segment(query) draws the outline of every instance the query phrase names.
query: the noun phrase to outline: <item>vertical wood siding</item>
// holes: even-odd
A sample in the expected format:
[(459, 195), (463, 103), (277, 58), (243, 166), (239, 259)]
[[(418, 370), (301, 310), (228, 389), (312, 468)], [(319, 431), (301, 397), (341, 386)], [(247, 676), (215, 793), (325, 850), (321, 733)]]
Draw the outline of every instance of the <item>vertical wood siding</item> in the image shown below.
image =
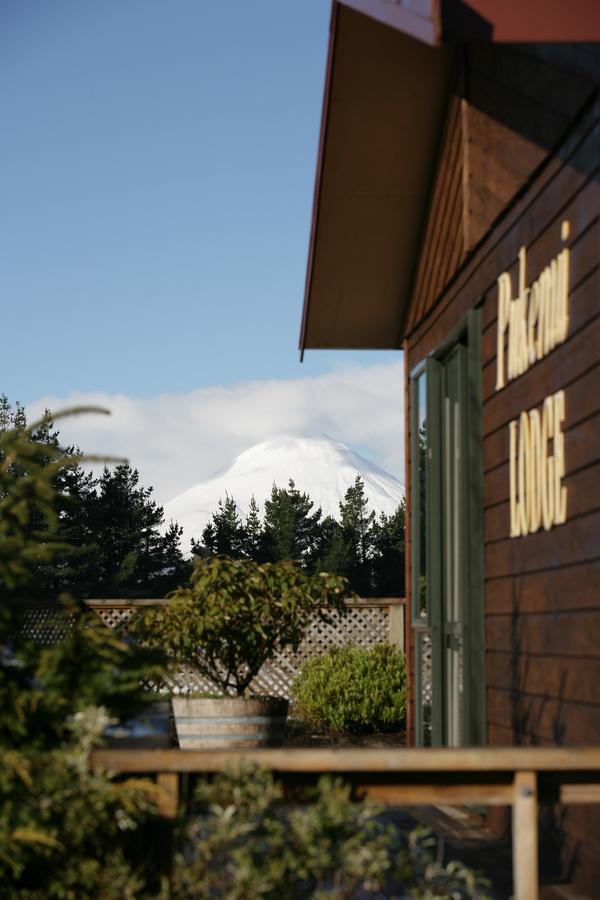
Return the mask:
[(459, 96), (453, 95), (450, 99), (435, 178), (431, 204), (424, 234), (423, 249), (416, 272), (414, 297), (407, 325), (408, 332), (425, 315), (460, 264), (464, 254), (463, 224), (464, 220), (463, 205), (464, 156), (463, 151), (462, 102)]

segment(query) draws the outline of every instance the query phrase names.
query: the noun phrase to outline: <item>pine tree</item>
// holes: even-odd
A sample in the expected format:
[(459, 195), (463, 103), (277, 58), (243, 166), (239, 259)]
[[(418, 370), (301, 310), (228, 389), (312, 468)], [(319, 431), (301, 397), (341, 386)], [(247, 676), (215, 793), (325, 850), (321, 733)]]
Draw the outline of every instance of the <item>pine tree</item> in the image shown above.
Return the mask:
[(98, 482), (96, 494), (90, 498), (88, 513), (90, 532), (98, 549), (97, 561), (98, 575), (95, 590), (97, 596), (138, 596), (147, 592), (154, 578), (163, 572), (162, 539), (159, 529), (164, 519), (163, 509), (151, 498), (152, 488), (145, 488), (139, 485), (139, 472), (125, 463), (110, 469), (105, 467)]
[(268, 561), (291, 560), (306, 566), (314, 556), (315, 549), (318, 545), (321, 516), (322, 512), (320, 508), (312, 512), (314, 505), (307, 493), (301, 493), (295, 486), (293, 479), (289, 479), (288, 488), (278, 488), (274, 483), (270, 499), (265, 501), (264, 532), (265, 555)]
[[(38, 448), (35, 463), (42, 468), (50, 464), (60, 452), (70, 461), (53, 475), (52, 483), (56, 496), (56, 538), (72, 549), (54, 552), (51, 564), (39, 562), (32, 567), (27, 592), (30, 598), (50, 600), (65, 591), (81, 598), (103, 595), (123, 596), (159, 596), (185, 579), (189, 566), (183, 559), (180, 548), (182, 530), (175, 523), (162, 535), (163, 509), (152, 499), (152, 489), (140, 486), (138, 471), (125, 464), (110, 470), (106, 467), (99, 479), (76, 462), (82, 455), (76, 447), (60, 448), (59, 432), (54, 429), (51, 415), (47, 409), (39, 425), (33, 430), (31, 446)], [(3, 394), (0, 398), (0, 433), (12, 429), (24, 432), (27, 426), (24, 409), (17, 403), (14, 409)], [(29, 510), (27, 527), (33, 535), (46, 527), (45, 514), (38, 503)], [(15, 465), (11, 469), (11, 475), (19, 479), (26, 472)]]
[(233, 498), (226, 494), (225, 500), (219, 499), (217, 512), (214, 513), (211, 521), (205, 528), (202, 535), (204, 555), (227, 555), (237, 559), (245, 557), (245, 536), (236, 502)]
[(373, 587), (375, 596), (403, 596), (405, 592), (405, 502), (404, 500), (390, 517), (382, 513), (377, 521), (373, 523)]
[(208, 522), (203, 531), (201, 540), (192, 537), (190, 542), (192, 555), (203, 556), (213, 555), (211, 550), (207, 549), (214, 547), (215, 537), (215, 530), (212, 522)]
[(161, 558), (163, 568), (160, 574), (154, 575), (154, 596), (162, 596), (186, 581), (191, 571), (191, 563), (185, 559), (181, 548), (181, 541), (184, 529), (175, 522), (171, 521), (162, 539)]
[(326, 572), (336, 574), (344, 574), (349, 568), (349, 555), (340, 523), (331, 516), (327, 516), (322, 521), (319, 535), (318, 544), (314, 554), (314, 559), (311, 563), (311, 570), (315, 572)]
[(24, 430), (26, 426), (26, 416), (23, 406), (17, 400), (14, 410), (6, 394), (0, 394), (0, 433), (11, 429)]
[(361, 477), (357, 473), (354, 484), (345, 493), (344, 501), (340, 502), (340, 516), (344, 542), (348, 555), (348, 570), (345, 574), (349, 579), (352, 589), (364, 596), (369, 596), (372, 592), (371, 558), (372, 554), (372, 527), (376, 513), (368, 511), (368, 500), (365, 496), (364, 489), (364, 483)]
[[(48, 599), (57, 596), (61, 591), (70, 590), (70, 585), (63, 584), (58, 571), (66, 567), (66, 557), (75, 551), (56, 551), (51, 565), (41, 561), (32, 564), (27, 592), (27, 596), (32, 599)], [(73, 509), (72, 488), (83, 474), (81, 467), (70, 464), (58, 469), (52, 476), (52, 486), (56, 496), (55, 505), (57, 538), (68, 544), (72, 539), (68, 532), (69, 516)], [(34, 464), (42, 469), (54, 462), (58, 456), (72, 458), (80, 455), (75, 447), (61, 448), (58, 431), (53, 430), (53, 423), (50, 411), (46, 409), (41, 420), (28, 437), (29, 445), (35, 451)], [(27, 421), (24, 407), (17, 401), (14, 408), (4, 393), (0, 398), (0, 434), (15, 431), (26, 437)], [(48, 524), (46, 514), (39, 503), (32, 502), (28, 510), (26, 529), (31, 536), (44, 531)], [(22, 478), (27, 476), (27, 469), (14, 462), (8, 469), (12, 478)]]
[(259, 514), (259, 508), (253, 494), (249, 504), (249, 510), (243, 526), (243, 548), (245, 557), (258, 562), (262, 561), (265, 554), (264, 541), (264, 529)]

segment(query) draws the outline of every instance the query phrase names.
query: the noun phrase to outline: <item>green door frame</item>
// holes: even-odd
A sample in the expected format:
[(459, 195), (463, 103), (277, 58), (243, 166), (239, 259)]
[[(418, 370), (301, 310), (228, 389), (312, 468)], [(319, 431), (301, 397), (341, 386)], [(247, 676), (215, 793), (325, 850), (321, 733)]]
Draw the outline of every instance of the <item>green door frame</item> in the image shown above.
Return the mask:
[[(476, 308), (449, 339), (411, 372), (411, 569), (412, 619), (415, 641), (415, 732), (418, 745), (444, 746), (448, 734), (447, 697), (446, 648), (462, 640), (463, 680), (460, 730), (463, 745), (481, 745), (486, 743), (485, 714), (485, 664), (483, 589), (483, 505), (481, 347), (481, 312)], [(460, 413), (460, 497), (451, 500), (452, 510), (445, 510), (442, 492), (444, 488), (442, 402), (448, 391), (453, 391)], [(446, 575), (446, 584), (454, 565), (460, 565), (460, 624), (446, 623), (444, 567), (451, 538), (444, 530), (443, 516), (453, 511), (460, 516), (459, 530), (465, 538), (458, 559), (451, 560)], [(453, 369), (451, 386), (448, 382), (449, 364)], [(430, 702), (429, 715), (424, 714)], [(425, 528), (425, 542), (421, 537)]]

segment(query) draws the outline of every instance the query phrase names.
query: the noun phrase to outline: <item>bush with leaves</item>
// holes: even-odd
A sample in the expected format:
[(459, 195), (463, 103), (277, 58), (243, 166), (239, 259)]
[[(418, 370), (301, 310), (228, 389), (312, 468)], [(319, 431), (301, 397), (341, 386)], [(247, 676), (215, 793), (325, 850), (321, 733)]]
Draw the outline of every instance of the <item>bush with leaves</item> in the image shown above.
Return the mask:
[(333, 732), (370, 732), (395, 730), (404, 722), (406, 705), (406, 665), (404, 655), (393, 645), (381, 644), (368, 649), (352, 646), (333, 648), (322, 656), (309, 659), (303, 665), (300, 673), (293, 683), (292, 691), (298, 715)]
[(282, 787), (266, 770), (248, 768), (238, 773), (222, 773), (211, 782), (201, 781), (196, 790), (197, 809), (188, 823), (176, 861), (169, 897), (173, 900), (241, 900), (260, 897), (266, 900), (323, 898), (351, 900), (358, 897), (421, 898), (486, 898), (485, 882), (471, 870), (453, 862), (445, 865), (439, 860), (435, 840), (423, 830), (404, 833), (371, 803), (353, 800), (350, 788), (339, 780), (324, 776), (312, 791), (311, 802), (303, 805), (286, 803)]
[[(108, 718), (131, 711), (145, 699), (139, 688), (144, 679), (159, 677), (160, 669), (147, 651), (133, 651), (81, 604), (63, 597), (52, 626), (58, 641), (47, 648), (26, 637), (25, 609), (19, 595), (31, 581), (37, 565), (51, 563), (63, 546), (54, 533), (58, 503), (55, 484), (57, 473), (79, 461), (59, 449), (35, 442), (35, 426), (6, 429), (0, 433), (0, 879), (3, 897), (25, 900), (46, 900), (50, 898), (133, 898), (158, 885), (158, 873), (147, 854), (155, 808), (156, 787), (147, 781), (133, 779), (117, 788), (107, 776), (88, 771), (89, 749), (100, 741)], [(155, 821), (155, 831), (165, 826)]]
[(264, 770), (248, 770), (239, 774), (221, 774), (211, 783), (200, 783), (196, 795), (200, 808), (188, 827), (184, 850), (177, 858), (171, 896), (176, 900), (208, 898), (231, 900), (259, 897), (272, 900), (284, 898), (352, 897), (358, 889), (369, 891), (379, 888), (389, 866), (390, 832), (377, 821), (373, 809), (365, 803), (352, 803), (349, 787), (327, 777), (321, 779), (310, 804), (293, 808), (282, 806), (283, 790), (270, 773)]
[(291, 562), (259, 563), (248, 560), (234, 560), (227, 557), (197, 558), (189, 586), (181, 587), (169, 595), (167, 604), (140, 612), (130, 625), (130, 630), (148, 646), (163, 649), (172, 655), (174, 663), (187, 665), (205, 677), (223, 693), (245, 694), (264, 663), (286, 646), (297, 649), (311, 620), (315, 616), (328, 623), (345, 613), (346, 582), (344, 578), (328, 574), (308, 575)]

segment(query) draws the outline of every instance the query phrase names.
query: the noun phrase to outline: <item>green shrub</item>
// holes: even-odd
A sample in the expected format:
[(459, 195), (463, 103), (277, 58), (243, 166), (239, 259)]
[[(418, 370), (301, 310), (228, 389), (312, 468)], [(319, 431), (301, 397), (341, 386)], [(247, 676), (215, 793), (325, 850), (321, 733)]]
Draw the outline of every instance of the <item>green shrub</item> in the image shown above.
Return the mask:
[(283, 805), (283, 789), (270, 772), (259, 769), (248, 769), (239, 773), (223, 773), (210, 783), (200, 782), (196, 795), (199, 807), (187, 827), (185, 845), (176, 858), (169, 900), (204, 900), (208, 897), (223, 900), (243, 900), (260, 897), (269, 900), (327, 897), (344, 898), (373, 895), (370, 889), (378, 889), (390, 866), (391, 830), (376, 820), (377, 810), (369, 804), (352, 802), (350, 787), (328, 777), (321, 778), (310, 803), (292, 807)]
[(394, 646), (381, 644), (367, 650), (354, 646), (333, 649), (323, 656), (310, 659), (303, 665), (300, 674), (292, 685), (292, 693), (297, 703), (298, 713), (316, 724), (335, 732), (350, 731), (366, 732), (392, 730), (404, 721), (406, 704), (406, 667), (404, 655)]
[(454, 861), (444, 865), (433, 837), (421, 828), (407, 833), (399, 829), (381, 810), (369, 802), (353, 800), (350, 786), (330, 777), (322, 777), (305, 805), (287, 804), (281, 784), (266, 770), (249, 768), (240, 772), (221, 773), (211, 781), (202, 780), (196, 790), (197, 806), (185, 827), (168, 895), (169, 900), (244, 900), (248, 898), (310, 900), (353, 900), (382, 897), (441, 898), (486, 898), (485, 881), (471, 870)]
[(234, 560), (227, 557), (210, 557), (196, 559), (189, 585), (178, 589), (169, 595), (168, 604), (146, 610), (132, 621), (130, 631), (143, 640), (147, 645), (170, 653), (175, 663), (187, 665), (208, 679), (224, 693), (245, 694), (263, 664), (286, 646), (297, 649), (313, 616), (331, 624), (333, 616), (345, 615), (344, 598), (347, 594), (347, 582), (343, 577), (325, 574), (307, 575), (293, 563), (287, 561), (261, 564), (248, 560)]

